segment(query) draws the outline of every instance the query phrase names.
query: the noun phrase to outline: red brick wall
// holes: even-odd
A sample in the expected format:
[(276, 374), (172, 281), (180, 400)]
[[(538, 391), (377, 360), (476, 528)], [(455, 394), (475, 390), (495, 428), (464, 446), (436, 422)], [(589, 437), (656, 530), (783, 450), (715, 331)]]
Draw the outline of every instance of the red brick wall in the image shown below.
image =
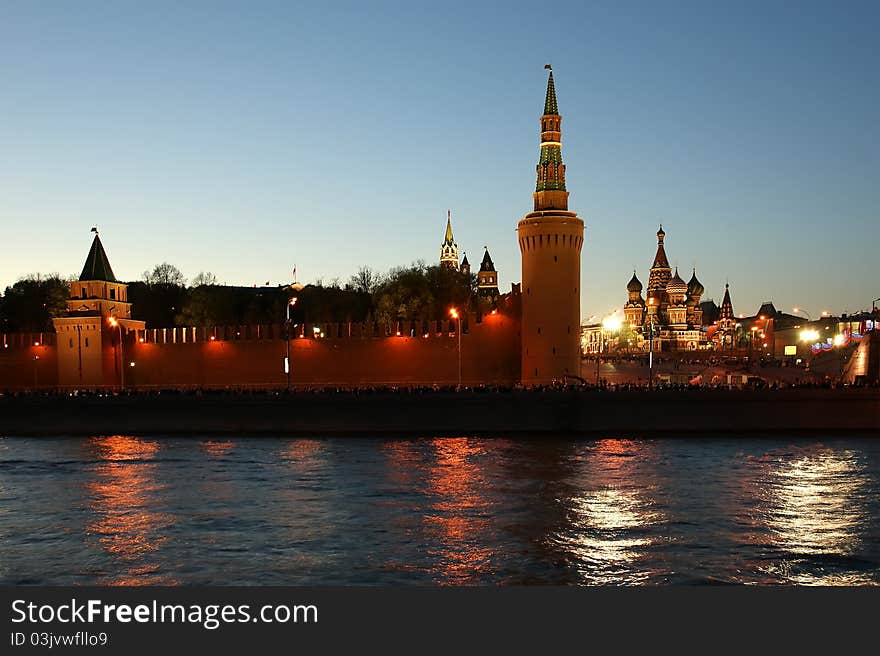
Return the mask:
[[(380, 327), (376, 338), (372, 326), (320, 326), (325, 338), (292, 338), (290, 347), (291, 386), (454, 385), (458, 380), (458, 337), (449, 321), (438, 326), (431, 324), (427, 338), (419, 325), (414, 336), (409, 336), (409, 326)], [(286, 387), (286, 378), (283, 368), (286, 346), (281, 326), (248, 327), (148, 331), (132, 334), (125, 344), (126, 386), (147, 388), (178, 387)], [(466, 385), (515, 384), (520, 378), (520, 340), (518, 320), (501, 314), (484, 316), (479, 324), (473, 316), (461, 338), (462, 383)], [(0, 389), (30, 387), (33, 381), (33, 363), (26, 348), (17, 348), (15, 356), (0, 354)], [(57, 386), (57, 366), (54, 347), (43, 346), (40, 364), (40, 385)], [(112, 371), (105, 377), (108, 387), (116, 382)], [(312, 336), (312, 326), (298, 330)]]
[[(295, 338), (290, 341), (291, 385), (296, 386), (358, 386), (400, 384), (427, 384), (454, 385), (458, 378), (458, 337), (449, 333), (446, 323), (440, 336), (433, 331), (426, 337), (401, 335), (373, 337), (361, 334), (360, 326), (352, 332), (353, 336), (335, 337), (339, 330), (324, 327), (326, 338)], [(138, 342), (134, 346), (132, 358), (137, 364), (127, 371), (129, 383), (136, 386), (193, 386), (212, 387), (241, 386), (286, 386), (283, 364), (286, 350), (284, 338), (254, 339), (255, 327), (250, 327), (251, 338), (241, 340), (220, 338), (210, 342), (211, 329), (207, 330), (208, 341), (165, 343)], [(489, 315), (479, 324), (472, 321), (468, 332), (461, 337), (462, 380), (463, 384), (513, 384), (519, 380), (519, 326), (516, 320), (500, 315)], [(217, 334), (232, 336), (235, 332), (218, 330)], [(262, 334), (279, 334), (263, 327)], [(313, 333), (310, 326), (305, 333)]]
[(27, 333), (23, 334), (0, 334), (0, 390), (18, 390), (38, 388), (53, 388), (57, 386), (58, 374), (54, 333)]

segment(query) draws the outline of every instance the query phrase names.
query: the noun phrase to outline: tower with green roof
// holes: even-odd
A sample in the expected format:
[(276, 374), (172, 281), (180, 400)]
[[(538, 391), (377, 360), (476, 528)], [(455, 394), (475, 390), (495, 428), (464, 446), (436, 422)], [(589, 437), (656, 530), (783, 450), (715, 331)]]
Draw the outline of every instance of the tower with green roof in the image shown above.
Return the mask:
[(549, 72), (544, 107), (541, 117), (540, 154), (536, 169), (537, 179), (533, 195), (534, 209), (518, 223), (518, 239), (521, 252), (522, 272), (522, 341), (521, 378), (525, 385), (540, 385), (558, 381), (574, 381), (580, 376), (580, 261), (585, 222), (568, 209), (565, 166), (562, 160), (561, 123), (552, 68), (549, 64), (545, 67)]

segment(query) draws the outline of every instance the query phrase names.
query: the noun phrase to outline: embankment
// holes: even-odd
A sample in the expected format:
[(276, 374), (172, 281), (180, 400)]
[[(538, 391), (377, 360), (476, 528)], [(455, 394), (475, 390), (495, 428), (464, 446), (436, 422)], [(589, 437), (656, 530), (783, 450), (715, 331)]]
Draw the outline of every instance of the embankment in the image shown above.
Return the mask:
[(849, 434), (880, 435), (880, 388), (856, 389), (792, 389), (772, 391), (683, 390), (631, 391), (517, 391), (321, 393), (235, 395), (231, 394), (175, 394), (86, 397), (24, 395), (0, 397), (0, 436), (52, 435), (266, 435), (367, 435), (402, 436), (475, 435), (521, 436), (547, 434), (635, 437), (784, 434), (823, 436)]

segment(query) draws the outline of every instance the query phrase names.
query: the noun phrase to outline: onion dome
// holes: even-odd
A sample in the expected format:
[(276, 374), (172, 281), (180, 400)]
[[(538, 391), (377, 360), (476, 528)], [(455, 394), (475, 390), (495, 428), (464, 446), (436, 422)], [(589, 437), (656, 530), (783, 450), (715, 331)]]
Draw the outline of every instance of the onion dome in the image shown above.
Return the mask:
[(666, 289), (667, 294), (672, 295), (682, 295), (686, 294), (688, 290), (688, 286), (679, 275), (677, 268), (674, 275), (667, 284)]
[(702, 296), (705, 290), (703, 286), (699, 281), (696, 276), (694, 267), (692, 277), (688, 283), (688, 295), (693, 297), (698, 296)]
[(631, 293), (639, 293), (643, 290), (643, 286), (637, 277), (634, 269), (633, 275), (627, 286), (627, 291)]

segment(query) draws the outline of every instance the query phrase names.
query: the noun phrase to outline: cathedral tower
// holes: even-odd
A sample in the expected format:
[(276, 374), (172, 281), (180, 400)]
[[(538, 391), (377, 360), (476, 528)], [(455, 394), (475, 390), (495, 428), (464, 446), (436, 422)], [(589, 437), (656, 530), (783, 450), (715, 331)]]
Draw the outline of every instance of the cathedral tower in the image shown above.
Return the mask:
[(522, 382), (527, 385), (543, 384), (580, 374), (580, 254), (583, 241), (584, 223), (574, 212), (568, 211), (568, 194), (565, 183), (565, 169), (561, 155), (561, 118), (558, 111), (552, 68), (547, 65), (550, 70), (543, 114), (540, 119), (541, 127), (540, 159), (537, 168), (537, 182), (534, 194), (534, 211), (526, 215), (518, 224), (518, 239), (521, 252), (522, 270)]

